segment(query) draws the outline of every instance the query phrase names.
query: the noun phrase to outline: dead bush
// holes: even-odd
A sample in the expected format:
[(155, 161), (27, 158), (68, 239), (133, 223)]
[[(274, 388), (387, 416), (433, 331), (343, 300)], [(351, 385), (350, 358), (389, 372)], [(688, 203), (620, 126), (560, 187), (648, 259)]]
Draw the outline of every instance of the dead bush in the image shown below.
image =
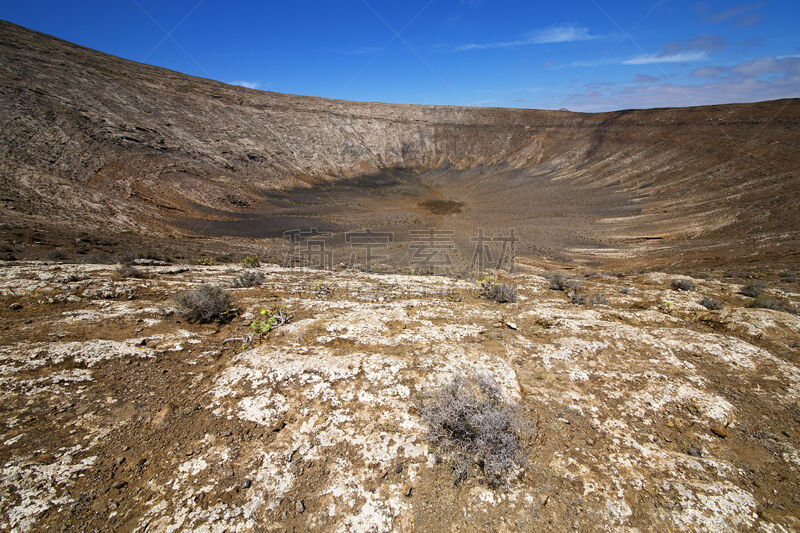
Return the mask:
[(110, 255), (104, 252), (99, 251), (95, 251), (90, 253), (85, 256), (83, 262), (89, 264), (109, 264), (114, 262)]
[(46, 255), (46, 259), (53, 261), (61, 261), (66, 259), (66, 254), (61, 250), (56, 248), (49, 251)]
[(191, 322), (207, 322), (216, 321), (225, 322), (230, 320), (235, 314), (235, 309), (231, 301), (231, 293), (221, 287), (210, 285), (203, 285), (196, 289), (191, 290), (177, 297), (176, 301), (178, 314)]
[(567, 277), (562, 274), (548, 274), (544, 277), (550, 281), (549, 289), (554, 290), (559, 290), (563, 291), (572, 290), (576, 291), (582, 287), (582, 281), (577, 279)]
[(516, 469), (525, 466), (525, 456), (521, 439), (521, 434), (525, 428), (513, 407), (506, 402), (500, 390), (490, 377), (478, 373), (467, 377), (457, 373), (450, 382), (437, 390), (426, 400), (421, 408), (421, 413), (429, 428), (428, 438), (438, 455), (447, 457), (450, 461), (456, 485), (467, 477), (472, 464), (480, 468), (490, 485), (496, 486), (505, 484)]
[(765, 296), (762, 294), (756, 296), (750, 306), (753, 308), (761, 308), (792, 313), (796, 314), (798, 310), (791, 306), (788, 302), (775, 298)]
[(767, 285), (764, 281), (760, 280), (753, 280), (745, 285), (740, 289), (740, 293), (744, 295), (749, 297), (756, 298), (762, 294)]
[(692, 281), (683, 279), (673, 279), (671, 283), (671, 288), (678, 291), (688, 291), (694, 289), (695, 285)]
[(242, 288), (260, 286), (265, 281), (265, 276), (263, 273), (255, 271), (246, 271), (236, 278), (232, 283), (232, 288)]
[(576, 292), (571, 292), (570, 294), (569, 292), (569, 297), (572, 304), (579, 305), (583, 305), (585, 304), (587, 299), (585, 295), (580, 294)]
[(508, 303), (517, 301), (517, 289), (512, 285), (504, 283), (492, 283), (484, 285), (482, 293), (484, 297), (499, 303)]
[(123, 265), (118, 267), (116, 271), (119, 275), (125, 278), (130, 278), (143, 279), (147, 277), (147, 274), (143, 271), (131, 265)]
[(590, 299), (590, 303), (593, 305), (607, 305), (608, 301), (604, 294), (600, 293), (593, 293)]
[(710, 310), (719, 310), (724, 308), (724, 304), (721, 302), (716, 300), (709, 297), (704, 297), (699, 303)]

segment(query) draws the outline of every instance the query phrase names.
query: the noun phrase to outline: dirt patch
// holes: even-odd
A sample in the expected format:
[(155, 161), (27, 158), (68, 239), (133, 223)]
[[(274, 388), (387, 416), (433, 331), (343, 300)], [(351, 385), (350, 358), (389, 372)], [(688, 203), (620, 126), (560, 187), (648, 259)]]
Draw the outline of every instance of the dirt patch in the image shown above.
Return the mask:
[(463, 203), (450, 200), (438, 200), (434, 199), (432, 200), (427, 200), (420, 203), (419, 205), (427, 210), (431, 213), (437, 215), (445, 215), (459, 213), (462, 211)]

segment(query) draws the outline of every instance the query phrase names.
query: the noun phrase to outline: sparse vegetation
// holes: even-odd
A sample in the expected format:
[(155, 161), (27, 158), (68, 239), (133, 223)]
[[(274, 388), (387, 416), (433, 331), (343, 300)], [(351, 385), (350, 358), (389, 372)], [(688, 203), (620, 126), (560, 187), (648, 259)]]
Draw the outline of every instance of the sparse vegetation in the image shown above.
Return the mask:
[(569, 297), (572, 304), (579, 305), (584, 305), (586, 302), (586, 296), (575, 291), (574, 291), (570, 293), (569, 292)]
[(792, 313), (797, 313), (798, 311), (786, 301), (766, 296), (760, 294), (755, 297), (753, 301), (749, 306), (753, 308), (761, 308)]
[(699, 303), (710, 310), (719, 310), (724, 308), (724, 304), (721, 302), (716, 300), (709, 297), (704, 297)]
[(332, 292), (330, 288), (327, 285), (320, 281), (319, 281), (314, 284), (313, 291), (314, 289), (314, 294), (318, 297), (325, 297), (329, 296)]
[(281, 308), (274, 308), (268, 309), (263, 309), (260, 311), (261, 319), (254, 319), (249, 326), (253, 333), (262, 337), (268, 335), (270, 331), (288, 322), (291, 317), (287, 316)]
[(499, 283), (493, 279), (489, 278), (485, 278), (477, 282), (481, 288), (481, 295), (485, 298), (500, 303), (509, 303), (517, 301), (517, 289), (512, 285), (505, 283)]
[(674, 279), (671, 283), (671, 288), (678, 291), (688, 291), (694, 289), (695, 285), (692, 281), (684, 279)]
[(767, 285), (764, 281), (760, 280), (753, 280), (745, 285), (741, 288), (740, 293), (744, 295), (749, 297), (756, 298), (762, 294)]
[(56, 248), (49, 251), (46, 255), (46, 259), (53, 261), (61, 261), (66, 258), (66, 254), (61, 250)]
[(242, 260), (242, 265), (246, 268), (256, 268), (261, 266), (261, 262), (259, 256), (251, 256), (247, 255)]
[(232, 288), (242, 288), (258, 286), (264, 282), (266, 276), (261, 272), (246, 271), (239, 276), (232, 282)]
[(90, 253), (86, 255), (83, 262), (89, 264), (108, 264), (113, 263), (112, 257), (108, 254), (104, 252), (99, 251), (95, 251)]
[(120, 254), (119, 261), (124, 264), (131, 264), (139, 260), (145, 260), (165, 262), (169, 262), (170, 258), (164, 254), (154, 250), (145, 249), (147, 250), (129, 250)]
[(121, 276), (125, 278), (131, 278), (142, 279), (147, 277), (147, 274), (141, 270), (131, 265), (122, 265), (115, 270)]
[(210, 257), (202, 257), (195, 260), (196, 264), (203, 266), (210, 266), (214, 265), (214, 259)]
[(567, 277), (562, 274), (548, 274), (544, 277), (550, 281), (549, 289), (565, 291), (571, 290), (576, 291), (582, 287), (582, 281), (577, 279)]
[(590, 303), (593, 305), (607, 305), (608, 301), (604, 294), (600, 293), (593, 293), (590, 299)]
[(457, 484), (466, 478), (472, 465), (477, 465), (482, 471), (490, 485), (496, 486), (505, 484), (517, 468), (524, 466), (525, 460), (521, 438), (523, 427), (513, 408), (507, 404), (500, 390), (490, 377), (478, 374), (467, 377), (458, 373), (450, 382), (432, 394), (421, 407), (421, 414), (429, 427), (428, 438), (438, 455), (448, 457), (453, 470), (454, 480)]
[(179, 315), (192, 322), (199, 322), (203, 323), (215, 321), (224, 322), (228, 321), (237, 313), (231, 301), (231, 294), (220, 286), (204, 285), (196, 289), (191, 290), (177, 297), (176, 301)]
[(619, 292), (622, 294), (628, 295), (631, 291), (631, 287), (629, 286), (625, 286), (621, 288), (620, 287)]

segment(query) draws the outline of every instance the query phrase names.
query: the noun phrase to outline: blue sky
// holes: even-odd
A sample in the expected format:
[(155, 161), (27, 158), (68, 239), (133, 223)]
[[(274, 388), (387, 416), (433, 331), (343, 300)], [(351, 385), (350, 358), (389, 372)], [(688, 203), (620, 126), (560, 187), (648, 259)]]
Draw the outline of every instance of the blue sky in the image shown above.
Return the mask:
[(482, 0), (362, 0), (257, 2), (120, 0), (20, 1), (0, 0), (0, 18), (114, 55), (195, 75), (265, 90), (364, 101), (560, 109), (586, 111), (753, 101), (800, 96), (800, 1), (747, 2), (651, 0), (629, 1), (596, 0), (565, 2)]

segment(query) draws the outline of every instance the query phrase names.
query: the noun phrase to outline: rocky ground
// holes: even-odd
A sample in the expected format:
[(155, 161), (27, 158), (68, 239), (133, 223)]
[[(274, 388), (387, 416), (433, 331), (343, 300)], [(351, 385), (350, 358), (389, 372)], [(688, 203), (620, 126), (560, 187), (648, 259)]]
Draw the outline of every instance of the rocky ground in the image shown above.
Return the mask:
[[(242, 267), (161, 265), (140, 267), (147, 278), (121, 278), (115, 266), (19, 262), (0, 267), (0, 465), (0, 528), (5, 530), (234, 531), (453, 531), (626, 530), (791, 531), (800, 527), (800, 317), (789, 312), (748, 307), (753, 299), (738, 293), (747, 280), (718, 272), (692, 278), (659, 273), (593, 274), (578, 272), (587, 304), (574, 304), (564, 291), (551, 290), (543, 269), (522, 262), (516, 274), (501, 277), (519, 288), (518, 302), (501, 304), (481, 298), (473, 279), (258, 267), (267, 276), (263, 286), (231, 290), (240, 315), (228, 324), (191, 324), (174, 313), (174, 297), (204, 283), (228, 285)], [(429, 445), (419, 405), (455, 374), (475, 371), (491, 375), (531, 428), (522, 436), (528, 463), (500, 487), (488, 486), (477, 465), (455, 486), (448, 460)], [(249, 322), (263, 309), (281, 306), (293, 320), (252, 343), (224, 340), (250, 334)], [(768, 278), (766, 294), (798, 306), (797, 280), (749, 273)], [(692, 280), (694, 288), (685, 292), (670, 288), (673, 278)], [(712, 312), (698, 303), (707, 295), (725, 306)]]

